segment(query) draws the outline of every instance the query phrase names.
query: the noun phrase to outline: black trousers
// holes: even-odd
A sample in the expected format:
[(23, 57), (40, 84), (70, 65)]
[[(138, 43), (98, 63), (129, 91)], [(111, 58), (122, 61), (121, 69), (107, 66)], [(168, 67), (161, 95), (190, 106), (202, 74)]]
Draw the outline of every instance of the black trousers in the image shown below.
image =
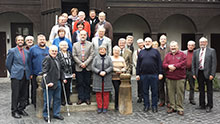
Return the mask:
[(161, 80), (159, 80), (158, 90), (158, 94), (160, 102), (163, 103), (169, 103), (168, 90), (166, 80), (166, 75), (163, 74), (163, 79)]
[[(70, 86), (72, 79), (73, 78), (66, 78), (67, 82), (68, 83), (64, 83), (65, 90), (66, 92), (67, 102), (70, 102)], [(65, 99), (63, 87), (63, 84), (61, 84), (62, 89), (61, 87), (62, 91), (61, 89), (61, 102), (64, 102), (65, 104)], [(63, 82), (62, 81), (62, 83), (63, 83)]]
[(137, 88), (138, 94), (138, 98), (141, 99), (143, 98), (142, 91), (143, 93), (143, 86), (141, 80), (140, 80), (138, 81), (137, 82)]
[(190, 90), (189, 98), (190, 102), (192, 100), (194, 100), (194, 93), (195, 81), (193, 77), (192, 71), (187, 70), (186, 73), (186, 79), (185, 84), (185, 88), (186, 90), (186, 86), (187, 80), (189, 82)]
[[(203, 71), (199, 70), (198, 72), (198, 76), (197, 80), (198, 78), (199, 90), (200, 94), (199, 95), (199, 105), (202, 107), (208, 106), (212, 108), (213, 106), (213, 85), (212, 80), (206, 79), (204, 75)], [(206, 106), (205, 97), (205, 84), (207, 87), (207, 104)]]
[(31, 103), (35, 105), (36, 105), (36, 91), (38, 87), (37, 80), (36, 81), (37, 75), (33, 75), (31, 83)]
[(78, 99), (83, 101), (90, 100), (90, 93), (91, 89), (90, 87), (91, 81), (90, 83), (91, 79), (91, 71), (86, 71), (88, 70), (84, 69), (80, 72), (76, 72), (76, 78), (77, 82), (76, 80), (76, 85), (78, 93)]
[(24, 110), (26, 106), (25, 102), (26, 102), (27, 91), (28, 83), (27, 84), (28, 79), (27, 81), (25, 74), (21, 80), (18, 80), (14, 78), (11, 79), (11, 85), (12, 93), (11, 100), (12, 98), (11, 102), (12, 100), (11, 108), (12, 112), (16, 112)]
[(118, 109), (118, 105), (119, 95), (119, 89), (121, 82), (120, 80), (112, 80), (115, 92), (115, 109)]

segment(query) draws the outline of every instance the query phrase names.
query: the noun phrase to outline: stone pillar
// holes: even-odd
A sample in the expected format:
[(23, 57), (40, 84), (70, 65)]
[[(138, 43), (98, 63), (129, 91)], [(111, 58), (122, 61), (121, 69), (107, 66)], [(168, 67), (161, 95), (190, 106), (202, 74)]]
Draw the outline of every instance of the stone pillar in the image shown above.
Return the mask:
[(124, 115), (132, 114), (132, 98), (131, 83), (130, 84), (131, 75), (129, 74), (121, 74), (120, 77), (121, 82), (119, 92), (119, 112)]
[(42, 76), (38, 76), (37, 79), (38, 87), (36, 93), (37, 91), (36, 96), (36, 116), (39, 118), (43, 118), (43, 88), (41, 86)]

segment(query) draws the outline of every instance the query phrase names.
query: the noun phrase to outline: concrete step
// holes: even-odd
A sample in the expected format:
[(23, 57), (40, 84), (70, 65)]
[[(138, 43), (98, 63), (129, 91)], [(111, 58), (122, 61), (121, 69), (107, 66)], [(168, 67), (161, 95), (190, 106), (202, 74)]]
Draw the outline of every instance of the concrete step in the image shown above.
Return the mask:
[[(82, 105), (77, 105), (76, 103), (72, 103), (74, 104), (72, 105), (67, 106), (69, 107), (70, 112), (76, 112), (91, 111), (96, 111), (97, 109), (97, 103), (95, 102), (91, 102), (91, 105), (87, 105), (86, 103), (80, 104)], [(109, 104), (108, 110), (114, 110), (114, 104), (115, 103), (111, 102)], [(67, 107), (65, 106), (61, 106), (61, 111), (62, 113), (67, 112)]]
[[(78, 93), (74, 93), (70, 95), (70, 101), (74, 103), (78, 102)], [(96, 102), (96, 95), (91, 94), (90, 97), (90, 101), (92, 102)]]

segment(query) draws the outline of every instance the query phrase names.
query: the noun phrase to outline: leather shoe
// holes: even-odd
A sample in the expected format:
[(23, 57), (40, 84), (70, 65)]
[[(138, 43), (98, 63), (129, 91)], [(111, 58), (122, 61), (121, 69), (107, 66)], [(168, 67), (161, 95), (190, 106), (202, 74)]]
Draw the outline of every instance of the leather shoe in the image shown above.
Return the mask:
[(168, 114), (170, 114), (176, 111), (172, 108), (169, 108), (167, 111)]
[(104, 114), (107, 113), (107, 109), (103, 109), (103, 112)]
[(22, 117), (16, 112), (12, 112), (12, 117), (17, 118), (18, 119)]
[(184, 115), (184, 112), (183, 111), (179, 111), (176, 113), (182, 116)]
[(83, 103), (82, 100), (78, 100), (77, 105), (79, 105)]
[(60, 120), (64, 120), (64, 117), (60, 115), (61, 116), (54, 116), (54, 118)]
[(86, 104), (89, 105), (91, 104), (90, 100), (86, 100)]
[(28, 116), (28, 113), (23, 110), (22, 110), (18, 112), (19, 114), (24, 116)]
[(98, 114), (102, 113), (102, 109), (100, 108), (98, 108), (97, 112)]
[(72, 105), (72, 102), (68, 102), (68, 105)]
[(61, 105), (64, 106), (67, 104), (65, 102), (61, 102)]
[(146, 112), (147, 112), (151, 109), (148, 107), (144, 107), (143, 111)]
[(200, 110), (205, 110), (205, 107), (199, 106), (200, 107), (194, 108)]
[(190, 104), (195, 105), (196, 105), (196, 102), (194, 100), (190, 100)]
[(158, 111), (157, 107), (152, 107), (152, 112), (154, 113), (158, 112)]
[(137, 101), (137, 103), (141, 103), (142, 102), (142, 98), (139, 98)]
[(206, 109), (207, 114), (208, 113), (211, 112), (211, 107), (207, 106)]
[(44, 119), (47, 123), (48, 121), (48, 117), (44, 117)]

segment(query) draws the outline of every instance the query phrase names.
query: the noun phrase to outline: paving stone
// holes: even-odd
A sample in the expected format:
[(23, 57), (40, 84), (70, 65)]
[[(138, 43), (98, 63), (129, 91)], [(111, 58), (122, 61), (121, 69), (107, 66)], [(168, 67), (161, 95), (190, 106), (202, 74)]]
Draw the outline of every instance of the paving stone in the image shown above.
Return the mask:
[[(133, 113), (130, 115), (121, 115), (120, 113), (113, 110), (108, 111), (106, 114), (99, 114), (95, 111), (77, 112), (72, 112), (70, 117), (67, 116), (67, 113), (60, 113), (65, 117), (64, 121), (57, 120), (52, 118), (52, 124), (82, 124), (86, 123), (91, 124), (143, 124), (147, 123), (150, 124), (220, 124), (220, 92), (214, 92), (214, 107), (211, 113), (206, 113), (205, 110), (198, 110), (194, 109), (198, 106), (198, 99), (199, 94), (195, 92), (195, 100), (197, 105), (190, 105), (188, 99), (189, 93), (190, 92), (186, 91), (184, 103), (184, 110), (185, 116), (180, 116), (176, 113), (168, 114), (166, 113), (167, 107), (158, 107), (158, 113), (152, 113), (151, 110), (146, 113), (142, 111), (143, 107), (143, 103), (136, 103), (137, 97), (136, 82), (132, 80), (132, 91), (133, 109)], [(35, 116), (36, 114), (33, 105), (27, 106), (26, 110), (30, 116), (19, 119), (14, 119), (11, 115), (11, 93), (10, 82), (2, 82), (0, 85), (0, 124), (47, 124), (43, 119), (39, 119)]]

